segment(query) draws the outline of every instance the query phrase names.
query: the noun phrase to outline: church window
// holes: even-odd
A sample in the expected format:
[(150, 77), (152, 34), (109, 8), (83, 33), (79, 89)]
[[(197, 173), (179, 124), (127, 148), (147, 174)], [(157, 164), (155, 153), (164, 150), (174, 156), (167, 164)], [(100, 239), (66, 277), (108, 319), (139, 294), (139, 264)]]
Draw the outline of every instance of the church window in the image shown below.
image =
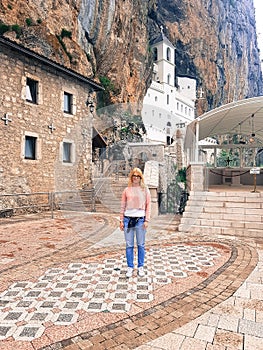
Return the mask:
[(24, 157), (25, 159), (36, 160), (37, 158), (37, 152), (36, 154), (37, 148), (37, 137), (29, 136), (25, 136), (25, 144)]
[(167, 59), (167, 61), (171, 61), (171, 51), (169, 47), (168, 47), (166, 51)]
[(72, 163), (73, 161), (73, 150), (72, 143), (70, 142), (63, 142), (63, 163)]
[(64, 93), (64, 113), (73, 114), (73, 95), (69, 93), (65, 92)]
[(159, 101), (158, 100), (158, 97), (156, 95), (155, 97), (155, 102)]
[(169, 73), (167, 76), (167, 84), (170, 84), (171, 76)]
[(157, 48), (154, 48), (153, 51), (153, 61), (157, 61), (158, 59), (158, 53)]
[(167, 106), (169, 103), (169, 95), (167, 95)]
[(38, 88), (38, 82), (30, 78), (26, 78), (26, 101), (35, 104), (37, 104)]

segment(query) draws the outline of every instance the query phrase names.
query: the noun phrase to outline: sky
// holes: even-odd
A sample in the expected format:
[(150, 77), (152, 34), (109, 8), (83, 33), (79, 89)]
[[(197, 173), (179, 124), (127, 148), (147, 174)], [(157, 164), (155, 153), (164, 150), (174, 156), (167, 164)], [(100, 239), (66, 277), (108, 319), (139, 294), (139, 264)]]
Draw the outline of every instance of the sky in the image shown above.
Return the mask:
[(263, 22), (262, 18), (263, 10), (263, 1), (261, 0), (254, 0), (255, 11), (256, 23), (256, 29), (258, 37), (258, 46), (260, 50), (261, 58), (262, 61), (263, 59)]

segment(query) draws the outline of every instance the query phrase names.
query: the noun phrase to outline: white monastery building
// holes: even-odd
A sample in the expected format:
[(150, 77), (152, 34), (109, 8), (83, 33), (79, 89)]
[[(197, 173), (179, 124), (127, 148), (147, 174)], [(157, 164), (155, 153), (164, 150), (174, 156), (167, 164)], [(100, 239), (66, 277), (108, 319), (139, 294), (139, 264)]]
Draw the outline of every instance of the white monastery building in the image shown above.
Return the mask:
[(171, 42), (166, 37), (161, 29), (161, 34), (152, 42), (151, 46), (153, 53), (154, 66), (153, 71), (152, 82), (146, 94), (143, 102), (142, 117), (147, 133), (147, 141), (158, 142), (168, 145), (172, 143), (174, 135), (177, 129), (184, 129), (195, 117), (196, 85), (196, 80), (188, 77), (176, 77), (175, 54), (175, 48)]

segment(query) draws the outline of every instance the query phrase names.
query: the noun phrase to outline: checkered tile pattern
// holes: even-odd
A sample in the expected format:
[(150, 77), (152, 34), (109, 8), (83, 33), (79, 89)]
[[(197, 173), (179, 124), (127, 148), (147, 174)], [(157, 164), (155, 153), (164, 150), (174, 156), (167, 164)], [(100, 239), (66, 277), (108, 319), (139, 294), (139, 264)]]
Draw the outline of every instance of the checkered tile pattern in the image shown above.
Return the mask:
[(75, 263), (69, 264), (67, 269), (57, 268), (50, 269), (34, 283), (25, 281), (16, 282), (0, 294), (0, 341), (11, 336), (16, 340), (25, 340), (30, 341), (41, 336), (45, 332), (45, 324), (64, 325), (69, 325), (77, 322), (80, 311), (93, 312), (129, 312), (133, 302), (142, 303), (152, 301), (154, 297), (154, 290), (159, 286), (171, 283), (173, 278), (182, 278), (187, 277), (189, 272), (196, 272), (213, 265), (213, 261), (221, 254), (215, 248), (208, 246), (194, 246), (182, 244), (160, 248), (152, 248), (147, 253), (145, 265), (146, 277), (139, 277), (135, 270), (132, 278), (127, 279), (125, 275), (126, 271), (126, 262), (124, 256), (106, 259), (100, 263)]

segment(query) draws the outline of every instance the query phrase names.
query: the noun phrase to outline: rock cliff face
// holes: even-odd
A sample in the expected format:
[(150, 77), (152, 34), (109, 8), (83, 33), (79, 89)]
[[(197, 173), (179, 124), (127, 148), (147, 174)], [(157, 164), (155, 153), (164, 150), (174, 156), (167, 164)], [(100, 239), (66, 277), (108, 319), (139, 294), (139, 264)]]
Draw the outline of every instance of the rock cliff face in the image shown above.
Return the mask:
[(159, 0), (159, 21), (165, 24), (172, 42), (174, 42), (177, 49), (177, 74), (196, 76), (198, 80), (198, 85), (204, 92), (206, 99), (198, 103), (199, 111), (209, 109), (234, 100), (255, 96), (262, 94), (262, 81), (259, 54), (255, 30), (255, 17), (253, 0), (198, 0), (194, 1), (188, 0)]
[(160, 26), (164, 27), (164, 32), (177, 49), (176, 62), (177, 74), (196, 77), (198, 88), (204, 92), (203, 99), (199, 99), (197, 103), (198, 114), (222, 104), (235, 100), (262, 94), (262, 81), (259, 54), (256, 39), (255, 21), (253, 0), (151, 0), (147, 1), (137, 0), (27, 0), (1, 0), (0, 5), (0, 33), (45, 56), (94, 79), (106, 79), (110, 84), (110, 99), (112, 103), (141, 102), (150, 82), (151, 72), (151, 63), (150, 40), (160, 32)]

